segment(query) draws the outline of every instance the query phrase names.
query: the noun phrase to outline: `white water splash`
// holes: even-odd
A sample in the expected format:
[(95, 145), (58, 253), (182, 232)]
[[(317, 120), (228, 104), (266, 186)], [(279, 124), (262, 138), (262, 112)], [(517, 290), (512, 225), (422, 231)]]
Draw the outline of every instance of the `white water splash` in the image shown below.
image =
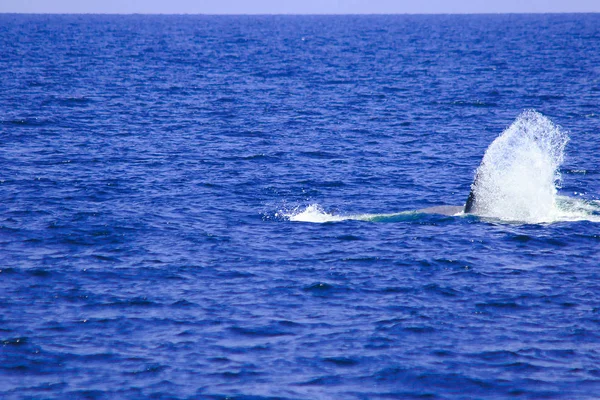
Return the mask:
[(348, 219), (347, 217), (333, 215), (325, 212), (321, 206), (317, 204), (311, 204), (302, 210), (296, 209), (289, 213), (284, 214), (290, 221), (299, 222), (307, 222), (320, 223), (342, 221)]
[(521, 114), (510, 127), (490, 144), (476, 173), (476, 178), (472, 188), (475, 198), (473, 213), (480, 216), (498, 218), (504, 220), (534, 223), (555, 221), (560, 211), (557, 206), (557, 184), (560, 180), (558, 169), (564, 158), (564, 149), (569, 139), (567, 133), (540, 113), (530, 110)]
[(290, 211), (284, 212), (280, 212), (279, 214), (290, 221), (297, 222), (323, 223), (332, 222), (337, 222), (350, 220), (361, 221), (372, 221), (370, 222), (383, 221), (393, 219), (400, 219), (415, 214), (415, 212), (411, 211), (389, 214), (365, 214), (343, 215), (337, 215), (326, 212), (319, 204), (312, 204), (305, 207), (297, 207)]
[(556, 197), (556, 202), (557, 210), (555, 214), (556, 219), (548, 222), (568, 222), (581, 221), (600, 222), (600, 202), (596, 201), (589, 201), (582, 198), (576, 198), (565, 196), (559, 196)]
[[(586, 221), (600, 222), (600, 202), (557, 195), (560, 176), (558, 170), (564, 159), (564, 151), (569, 138), (567, 132), (536, 111), (529, 110), (524, 112), (497, 138), (489, 146), (477, 171), (475, 181), (472, 187), (475, 198), (472, 214), (495, 221), (504, 221), (514, 223), (549, 223), (565, 221)], [(468, 215), (463, 213), (448, 213), (446, 209), (439, 211), (437, 207), (391, 214), (364, 214), (343, 216), (329, 213), (316, 203), (279, 214), (290, 221), (320, 223), (354, 220), (378, 222), (379, 221), (406, 221), (423, 214), (440, 214), (458, 216)]]

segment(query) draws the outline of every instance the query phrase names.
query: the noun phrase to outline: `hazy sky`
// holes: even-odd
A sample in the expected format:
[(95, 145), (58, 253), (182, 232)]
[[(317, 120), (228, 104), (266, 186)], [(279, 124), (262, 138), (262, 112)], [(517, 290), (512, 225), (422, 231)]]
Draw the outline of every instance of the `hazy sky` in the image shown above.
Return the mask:
[(222, 0), (0, 0), (0, 12), (39, 13), (196, 13), (219, 14), (335, 14), (360, 13), (488, 13), (513, 12), (600, 12), (600, 0)]

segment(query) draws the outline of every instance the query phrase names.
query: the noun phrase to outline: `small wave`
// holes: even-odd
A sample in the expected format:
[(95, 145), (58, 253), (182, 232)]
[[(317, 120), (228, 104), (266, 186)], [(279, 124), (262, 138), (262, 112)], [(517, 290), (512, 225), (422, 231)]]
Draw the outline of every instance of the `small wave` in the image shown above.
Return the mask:
[(584, 169), (569, 169), (567, 170), (563, 170), (562, 172), (566, 174), (579, 174), (584, 175), (589, 173), (589, 171)]
[(451, 105), (459, 106), (472, 107), (489, 108), (498, 106), (498, 104), (493, 102), (487, 102), (479, 100), (469, 101), (459, 100), (451, 102)]
[(62, 106), (71, 107), (83, 107), (88, 105), (88, 104), (94, 102), (91, 98), (83, 96), (71, 96), (63, 97), (51, 96), (51, 97), (43, 101), (42, 105), (54, 104)]
[(0, 124), (7, 125), (11, 125), (27, 127), (38, 127), (47, 125), (53, 122), (45, 118), (31, 117), (27, 117), (25, 118), (17, 118), (9, 120), (0, 120)]

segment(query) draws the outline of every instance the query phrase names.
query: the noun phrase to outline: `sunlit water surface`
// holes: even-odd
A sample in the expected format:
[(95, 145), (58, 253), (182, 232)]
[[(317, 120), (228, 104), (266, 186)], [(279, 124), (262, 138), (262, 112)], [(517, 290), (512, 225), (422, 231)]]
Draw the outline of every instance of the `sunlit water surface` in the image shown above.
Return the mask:
[[(341, 17), (83, 16), (24, 16), (0, 15), (0, 398), (104, 399), (163, 398), (186, 399), (426, 399), (596, 399), (600, 391), (600, 167), (600, 15), (389, 16)], [(476, 213), (461, 213), (478, 169)], [(421, 210), (439, 206), (456, 206), (439, 214)]]

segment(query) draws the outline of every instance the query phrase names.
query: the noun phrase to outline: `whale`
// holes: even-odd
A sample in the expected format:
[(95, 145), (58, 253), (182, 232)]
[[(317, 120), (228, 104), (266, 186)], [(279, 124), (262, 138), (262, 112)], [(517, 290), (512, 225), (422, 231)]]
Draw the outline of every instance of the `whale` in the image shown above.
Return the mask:
[(416, 213), (423, 214), (435, 214), (451, 216), (459, 215), (465, 212), (465, 206), (442, 205), (443, 206), (436, 206), (420, 209), (416, 211)]
[(475, 187), (476, 189), (478, 183), (479, 173), (476, 173), (476, 175), (472, 184), (471, 187), (470, 191), (465, 204), (463, 208), (463, 213), (468, 214), (475, 212), (476, 208), (476, 202)]
[(569, 139), (568, 132), (545, 116), (534, 110), (525, 110), (503, 131), (490, 144), (485, 151), (479, 165), (475, 170), (466, 201), (461, 205), (442, 205), (393, 213), (374, 214), (337, 215), (326, 212), (319, 204), (313, 204), (281, 214), (291, 221), (324, 223), (351, 220), (378, 222), (412, 221), (419, 218), (418, 214), (434, 214), (455, 217), (472, 216), (486, 220), (533, 223), (545, 223), (564, 220), (596, 220), (600, 213), (600, 201), (587, 202), (560, 195), (558, 191), (561, 180), (560, 167), (564, 159), (564, 150)]

